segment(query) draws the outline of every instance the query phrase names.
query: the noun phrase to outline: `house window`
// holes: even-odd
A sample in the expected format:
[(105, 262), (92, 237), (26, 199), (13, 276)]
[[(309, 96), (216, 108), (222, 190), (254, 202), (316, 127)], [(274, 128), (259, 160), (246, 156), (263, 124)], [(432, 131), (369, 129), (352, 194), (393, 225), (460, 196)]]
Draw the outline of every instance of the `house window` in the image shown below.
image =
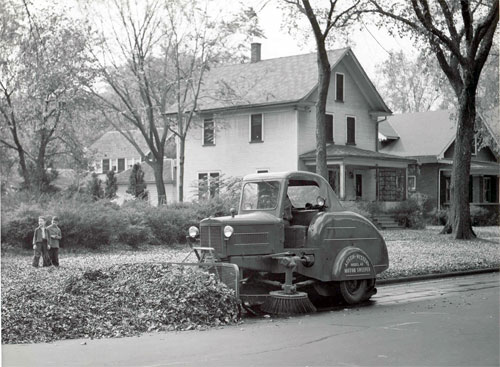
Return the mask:
[(110, 169), (110, 160), (108, 159), (103, 159), (102, 162), (102, 173), (105, 173), (109, 171)]
[(406, 182), (405, 178), (406, 170), (404, 169), (388, 168), (384, 169), (380, 168), (378, 175), (378, 197), (379, 201), (400, 201), (404, 200), (406, 196), (404, 184)]
[(203, 145), (215, 145), (215, 136), (214, 121), (211, 117), (210, 119), (205, 119), (203, 125)]
[(338, 73), (336, 73), (336, 80), (336, 101), (343, 102), (344, 100), (344, 74)]
[(408, 190), (413, 192), (416, 191), (416, 176), (410, 176), (409, 174), (408, 179)]
[(334, 124), (333, 115), (329, 114), (326, 114), (325, 124), (326, 132), (326, 142), (329, 143), (334, 143)]
[(219, 188), (220, 182), (219, 183), (220, 174), (217, 172), (208, 172), (204, 173), (198, 173), (198, 196), (200, 200), (203, 200), (213, 198), (217, 196), (219, 192)]
[(118, 172), (121, 172), (125, 170), (125, 159), (123, 158), (119, 159), (118, 160)]
[(250, 142), (262, 142), (263, 140), (263, 115), (261, 114), (252, 114), (250, 120)]
[(494, 187), (492, 177), (483, 177), (483, 201), (488, 203), (492, 203), (495, 202), (496, 191)]
[(347, 117), (347, 139), (346, 144), (355, 145), (355, 118), (353, 117)]
[(445, 179), (445, 203), (449, 203), (451, 200), (451, 177), (447, 176), (443, 179)]

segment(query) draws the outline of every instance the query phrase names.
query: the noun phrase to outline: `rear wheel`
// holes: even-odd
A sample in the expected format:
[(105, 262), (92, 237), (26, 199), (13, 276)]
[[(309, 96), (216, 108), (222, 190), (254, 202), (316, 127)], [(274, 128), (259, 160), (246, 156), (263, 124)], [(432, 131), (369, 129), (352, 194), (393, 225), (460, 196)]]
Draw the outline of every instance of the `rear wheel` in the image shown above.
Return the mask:
[(339, 286), (342, 297), (346, 303), (351, 304), (356, 304), (361, 302), (367, 299), (366, 295), (368, 290), (368, 282), (365, 278), (360, 280), (356, 280), (340, 281)]

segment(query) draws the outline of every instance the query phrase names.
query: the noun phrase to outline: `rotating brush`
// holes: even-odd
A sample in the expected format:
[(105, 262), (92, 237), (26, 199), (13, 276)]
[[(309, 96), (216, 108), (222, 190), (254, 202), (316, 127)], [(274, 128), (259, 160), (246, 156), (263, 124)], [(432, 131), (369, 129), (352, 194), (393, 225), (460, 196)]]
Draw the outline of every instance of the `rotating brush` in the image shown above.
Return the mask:
[(296, 286), (292, 284), (293, 282), (293, 272), (297, 265), (296, 261), (301, 259), (293, 255), (293, 257), (280, 257), (278, 258), (285, 267), (285, 282), (282, 286), (283, 290), (270, 292), (266, 300), (261, 307), (262, 311), (270, 314), (281, 315), (303, 314), (306, 313), (316, 312), (316, 308), (309, 299), (307, 293), (303, 292), (296, 292)]

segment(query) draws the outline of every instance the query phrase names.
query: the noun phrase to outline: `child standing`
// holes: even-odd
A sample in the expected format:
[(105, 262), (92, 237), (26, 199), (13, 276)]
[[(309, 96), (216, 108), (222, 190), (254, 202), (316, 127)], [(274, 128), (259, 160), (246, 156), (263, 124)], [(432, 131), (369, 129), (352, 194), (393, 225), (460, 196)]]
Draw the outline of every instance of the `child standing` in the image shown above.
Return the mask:
[(34, 256), (32, 265), (37, 268), (39, 265), (40, 255), (43, 259), (43, 266), (50, 266), (50, 259), (48, 255), (48, 232), (46, 226), (45, 227), (46, 222), (44, 217), (39, 217), (39, 226), (35, 229), (33, 238), (33, 242)]
[(58, 219), (55, 215), (52, 219), (52, 224), (46, 228), (49, 234), (49, 238), (48, 247), (49, 257), (51, 261), (53, 266), (59, 266), (59, 260), (58, 255), (59, 247), (59, 241), (62, 237), (61, 231), (58, 225)]

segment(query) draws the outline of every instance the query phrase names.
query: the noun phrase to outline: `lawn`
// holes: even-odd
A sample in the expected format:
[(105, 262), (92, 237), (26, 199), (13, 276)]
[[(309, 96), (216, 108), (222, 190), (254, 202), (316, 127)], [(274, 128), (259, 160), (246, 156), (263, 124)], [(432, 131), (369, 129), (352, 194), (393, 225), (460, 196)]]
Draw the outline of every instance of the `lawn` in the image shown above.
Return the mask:
[(478, 238), (468, 241), (455, 240), (451, 235), (440, 235), (439, 232), (443, 227), (435, 227), (428, 227), (424, 230), (408, 230), (386, 231), (382, 232), (387, 244), (390, 264), (389, 269), (380, 275), (381, 279), (399, 278), (409, 276), (457, 271), (491, 268), (500, 266), (500, 227), (478, 227), (474, 228)]
[[(19, 343), (48, 341), (67, 338), (90, 337), (112, 337), (138, 334), (147, 331), (201, 329), (234, 322), (236, 318), (234, 303), (226, 289), (214, 283), (212, 278), (203, 273), (179, 270), (179, 267), (165, 266), (164, 262), (180, 262), (190, 253), (185, 245), (173, 248), (147, 246), (138, 249), (114, 248), (103, 251), (82, 251), (69, 253), (62, 249), (60, 253), (61, 268), (32, 268), (31, 263), (31, 251), (20, 252), (4, 249), (1, 260), (2, 320), (2, 343)], [(470, 241), (456, 241), (449, 235), (438, 235), (440, 227), (429, 227), (424, 230), (402, 230), (382, 232), (387, 244), (390, 262), (390, 268), (380, 275), (380, 279), (387, 279), (444, 272), (499, 267), (500, 263), (500, 229), (496, 227), (475, 228), (478, 238)], [(196, 260), (192, 254), (188, 261)], [(218, 298), (226, 301), (218, 303)]]

